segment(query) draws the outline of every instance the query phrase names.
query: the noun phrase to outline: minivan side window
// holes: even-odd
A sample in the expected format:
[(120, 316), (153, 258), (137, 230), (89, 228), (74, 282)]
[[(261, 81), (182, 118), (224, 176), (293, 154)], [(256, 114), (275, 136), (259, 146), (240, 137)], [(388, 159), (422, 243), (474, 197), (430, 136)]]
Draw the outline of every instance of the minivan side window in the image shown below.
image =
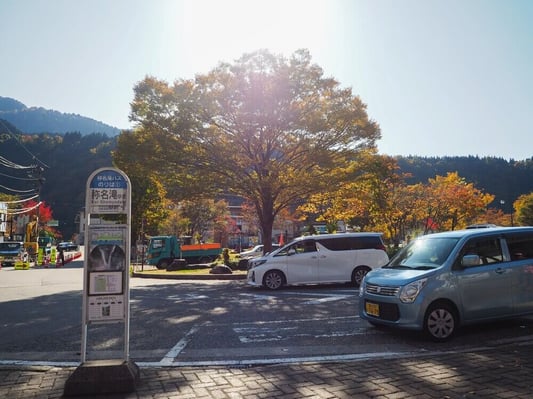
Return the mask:
[(381, 241), (379, 236), (362, 236), (360, 237), (337, 237), (333, 239), (317, 239), (318, 242), (329, 250), (334, 251), (359, 250), (360, 249), (379, 249), (384, 246)]
[(480, 265), (496, 263), (499, 263), (503, 261), (503, 255), (500, 240), (498, 237), (483, 237), (472, 239), (466, 243), (460, 255), (459, 259), (466, 255), (478, 255), (480, 259)]
[(513, 234), (506, 237), (507, 245), (509, 250), (510, 256), (512, 261), (516, 260), (527, 259), (533, 259), (533, 234), (529, 233), (527, 234)]
[(337, 251), (350, 250), (354, 244), (350, 239), (352, 237), (340, 237), (333, 239), (318, 239), (319, 243), (329, 250), (333, 251)]
[(274, 256), (283, 256), (292, 255), (310, 252), (317, 252), (315, 241), (313, 240), (304, 240), (295, 243), (281, 251)]

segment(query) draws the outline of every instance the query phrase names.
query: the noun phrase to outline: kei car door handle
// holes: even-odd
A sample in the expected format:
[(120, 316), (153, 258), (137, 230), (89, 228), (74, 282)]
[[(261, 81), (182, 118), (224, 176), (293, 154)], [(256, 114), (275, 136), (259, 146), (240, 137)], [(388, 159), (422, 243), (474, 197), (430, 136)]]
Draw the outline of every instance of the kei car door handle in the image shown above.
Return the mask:
[(494, 271), (498, 274), (502, 274), (506, 272), (506, 269), (499, 267), (501, 268), (498, 268)]

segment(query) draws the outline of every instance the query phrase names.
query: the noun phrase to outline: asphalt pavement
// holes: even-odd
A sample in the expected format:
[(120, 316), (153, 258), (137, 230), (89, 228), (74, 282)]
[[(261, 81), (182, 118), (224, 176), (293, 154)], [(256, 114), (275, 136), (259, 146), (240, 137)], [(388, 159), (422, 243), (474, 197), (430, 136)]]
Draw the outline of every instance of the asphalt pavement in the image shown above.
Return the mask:
[[(406, 356), (384, 356), (337, 362), (300, 362), (254, 365), (241, 364), (237, 366), (162, 367), (139, 362), (140, 378), (132, 392), (82, 397), (119, 399), (140, 398), (200, 398), (204, 399), (245, 398), (303, 398), (307, 399), (344, 398), (378, 398), (389, 399), (412, 398), (440, 398), (444, 399), (475, 398), (533, 398), (533, 343), (527, 336), (521, 341), (503, 342), (487, 347), (440, 353), (422, 353)], [(70, 365), (65, 366), (17, 362), (0, 365), (0, 398), (41, 398), (51, 399), (64, 397), (65, 384), (77, 368)]]
[[(227, 398), (381, 398), (385, 399), (408, 398), (533, 398), (533, 342), (519, 342), (470, 351), (404, 357), (370, 359), (329, 363), (300, 363), (229, 367), (140, 367), (140, 378), (133, 392), (89, 397), (96, 398)], [(45, 398), (50, 399), (63, 397), (65, 383), (74, 371), (75, 367), (0, 365), (0, 398)]]

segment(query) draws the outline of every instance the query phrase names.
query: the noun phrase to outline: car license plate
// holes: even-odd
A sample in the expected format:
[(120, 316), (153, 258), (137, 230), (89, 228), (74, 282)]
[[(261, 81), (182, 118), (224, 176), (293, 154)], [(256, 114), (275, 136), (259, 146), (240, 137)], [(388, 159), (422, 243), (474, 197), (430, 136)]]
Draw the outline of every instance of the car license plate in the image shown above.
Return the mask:
[(379, 304), (368, 302), (367, 303), (366, 301), (365, 306), (366, 313), (372, 316), (378, 317), (380, 316), (379, 305)]

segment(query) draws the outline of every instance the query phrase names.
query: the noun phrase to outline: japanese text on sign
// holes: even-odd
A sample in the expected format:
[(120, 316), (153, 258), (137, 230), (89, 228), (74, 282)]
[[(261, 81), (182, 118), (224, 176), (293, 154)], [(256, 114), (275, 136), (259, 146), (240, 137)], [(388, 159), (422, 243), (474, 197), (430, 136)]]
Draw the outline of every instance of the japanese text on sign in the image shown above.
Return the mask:
[(96, 175), (93, 179), (91, 183), (91, 188), (107, 188), (105, 189), (114, 188), (118, 188), (123, 189), (127, 188), (127, 184), (123, 177), (119, 174), (113, 171), (105, 171), (107, 172)]
[(88, 199), (90, 203), (89, 213), (118, 213), (126, 211), (126, 205), (128, 189), (128, 181), (119, 173), (112, 170), (105, 170), (95, 175), (90, 182), (90, 193)]

